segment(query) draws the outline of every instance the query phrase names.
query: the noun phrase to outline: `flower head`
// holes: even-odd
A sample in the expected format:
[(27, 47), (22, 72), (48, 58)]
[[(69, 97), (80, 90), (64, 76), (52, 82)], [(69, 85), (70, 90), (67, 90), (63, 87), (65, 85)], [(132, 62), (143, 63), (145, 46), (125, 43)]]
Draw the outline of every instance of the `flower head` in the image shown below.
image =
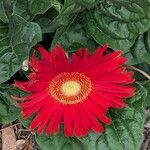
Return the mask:
[(87, 49), (78, 49), (77, 53), (73, 53), (71, 59), (67, 57), (64, 50), (58, 45), (50, 52), (46, 51), (41, 45), (37, 48), (43, 58), (39, 59), (36, 58), (35, 54), (33, 54), (29, 62), (31, 68), (31, 72), (29, 75), (29, 79), (27, 82), (23, 82), (15, 81), (15, 86), (25, 91), (30, 92), (28, 96), (21, 98), (14, 98), (18, 101), (18, 105), (22, 108), (23, 118), (26, 118), (35, 115), (35, 117), (30, 125), (30, 129), (36, 129), (38, 134), (45, 130), (46, 134), (48, 135), (52, 133), (59, 133), (59, 128), (61, 123), (64, 124), (64, 131), (66, 136), (72, 136), (74, 135), (78, 137), (84, 136), (91, 130), (97, 132), (101, 132), (104, 130), (102, 124), (110, 124), (111, 122), (110, 118), (107, 117), (107, 113), (110, 108), (115, 108), (119, 109), (125, 107), (126, 105), (123, 100), (134, 95), (135, 88), (129, 85), (134, 81), (132, 72), (127, 71), (124, 65), (128, 59), (121, 57), (121, 51), (119, 50), (109, 54), (105, 54), (107, 48), (107, 44), (99, 48), (91, 55)]

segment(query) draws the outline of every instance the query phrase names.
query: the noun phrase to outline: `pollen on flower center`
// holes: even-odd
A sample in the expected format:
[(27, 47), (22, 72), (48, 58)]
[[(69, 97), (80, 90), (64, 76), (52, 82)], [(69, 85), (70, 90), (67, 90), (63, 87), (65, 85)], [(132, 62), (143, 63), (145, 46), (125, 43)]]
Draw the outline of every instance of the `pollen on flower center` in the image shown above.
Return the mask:
[(92, 86), (90, 78), (85, 75), (82, 73), (74, 72), (70, 72), (72, 73), (62, 73), (58, 75), (50, 82), (49, 87), (49, 92), (54, 99), (64, 104), (73, 104), (81, 102), (88, 96), (91, 90)]
[(75, 81), (68, 81), (64, 83), (63, 83), (61, 87), (61, 89), (64, 94), (64, 95), (69, 96), (73, 96), (77, 95), (80, 91), (81, 90), (81, 86), (80, 83), (79, 83)]

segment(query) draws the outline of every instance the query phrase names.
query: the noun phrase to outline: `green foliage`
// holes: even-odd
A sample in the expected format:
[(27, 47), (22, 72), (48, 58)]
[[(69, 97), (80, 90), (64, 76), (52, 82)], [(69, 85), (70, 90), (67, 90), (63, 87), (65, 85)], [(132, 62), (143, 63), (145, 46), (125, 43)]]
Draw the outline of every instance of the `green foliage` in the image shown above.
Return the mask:
[(100, 135), (93, 133), (94, 132), (89, 133), (87, 137), (81, 138), (66, 138), (61, 129), (61, 133), (58, 135), (53, 135), (47, 138), (44, 134), (40, 135), (36, 135), (36, 140), (43, 150), (55, 149), (56, 150), (71, 150), (69, 149), (76, 150), (139, 150), (143, 139), (143, 128), (144, 122), (146, 118), (146, 113), (143, 106), (144, 101), (147, 95), (147, 90), (143, 87), (141, 85), (137, 84), (136, 86), (137, 90), (135, 96), (130, 99), (126, 100), (129, 104), (129, 106), (121, 110), (114, 110), (110, 111), (108, 115), (112, 119), (112, 123), (111, 125), (106, 127), (104, 134)]
[[(108, 43), (111, 50), (121, 49), (123, 51), (123, 55), (128, 58), (128, 65), (133, 65), (149, 74), (150, 68), (150, 1), (148, 0), (67, 0), (0, 0), (0, 110), (0, 123), (9, 123), (18, 118), (25, 127), (28, 127), (32, 119), (32, 117), (26, 120), (21, 119), (20, 111), (13, 100), (10, 97), (10, 95), (16, 95), (21, 96), (25, 94), (23, 92), (11, 86), (12, 79), (17, 78), (23, 80), (24, 77), (20, 74), (16, 77), (15, 73), (21, 69), (22, 63), (25, 59), (28, 59), (31, 52), (31, 48), (39, 42), (51, 49), (58, 43), (69, 53), (75, 52), (80, 47), (89, 49), (92, 54), (96, 47), (105, 43)], [(58, 135), (53, 135), (47, 138), (44, 134), (40, 135), (36, 135), (36, 140), (43, 150), (51, 149), (58, 150), (139, 150), (143, 138), (142, 134), (143, 130), (143, 126), (146, 115), (143, 107), (150, 107), (150, 82), (142, 75), (135, 71), (135, 79), (140, 82), (137, 86), (137, 91), (135, 96), (127, 101), (130, 105), (126, 108), (121, 110), (111, 110), (108, 115), (112, 120), (112, 124), (106, 127), (106, 132), (102, 135), (98, 135), (92, 132), (85, 138), (66, 138), (62, 132)], [(7, 81), (8, 84), (2, 84)]]
[(148, 91), (146, 99), (144, 103), (144, 107), (149, 107), (150, 105), (150, 80), (149, 80), (145, 82), (144, 81), (143, 85), (147, 90)]
[(49, 137), (46, 137), (44, 134), (40, 135), (36, 135), (36, 140), (39, 145), (40, 147), (41, 145), (42, 150), (47, 150), (51, 149), (58, 150), (84, 150), (84, 146), (82, 146), (82, 144), (78, 139), (74, 138), (67, 138), (65, 137), (63, 132), (62, 131), (61, 129), (61, 133), (60, 131), (59, 135), (53, 135)]
[(62, 27), (58, 28), (54, 37), (53, 41), (51, 45), (51, 48), (55, 47), (56, 44), (59, 43), (67, 50), (65, 51), (71, 52), (75, 52), (79, 47), (86, 48), (88, 47), (90, 51), (91, 50), (95, 50), (96, 46), (95, 42), (93, 41), (92, 40), (86, 33), (82, 25), (78, 23), (73, 23), (72, 25), (72, 21), (69, 26)]
[(124, 53), (125, 52), (129, 51), (129, 49), (134, 43), (137, 36), (142, 33), (149, 29), (150, 25), (150, 4), (148, 0), (142, 0), (144, 1), (138, 0), (137, 1), (131, 0), (122, 1), (118, 0), (107, 0), (109, 1), (105, 1), (101, 2), (93, 11), (88, 11), (85, 19), (85, 24), (92, 37), (100, 44), (108, 43), (111, 48), (114, 49), (122, 49)]
[(59, 9), (60, 6), (58, 5), (61, 5), (59, 1), (55, 0), (29, 0), (23, 1), (25, 0), (16, 0), (15, 4), (14, 2), (13, 12), (16, 14), (20, 15), (26, 19), (28, 20), (32, 20), (36, 15), (45, 13), (46, 11), (52, 7), (57, 8), (55, 9)]
[(129, 58), (128, 59), (128, 64), (133, 65), (142, 63), (146, 63), (150, 64), (150, 30), (148, 30), (148, 31), (139, 36), (136, 40), (134, 44), (130, 49), (130, 51), (125, 54), (125, 57)]
[(9, 79), (10, 79), (11, 76), (19, 70), (23, 61), (24, 60), (28, 58), (31, 47), (35, 45), (36, 43), (42, 39), (42, 34), (39, 25), (33, 22), (29, 22), (23, 19), (21, 16), (13, 14), (7, 13), (8, 9), (7, 11), (8, 8), (4, 8), (6, 7), (8, 3), (1, 1), (0, 4), (0, 15), (1, 13), (3, 14), (0, 19), (0, 67), (0, 83), (1, 83)]
[(20, 109), (15, 105), (15, 101), (13, 99), (12, 101), (11, 95), (22, 96), (26, 94), (22, 91), (17, 89), (10, 85), (6, 85), (2, 84), (0, 86), (0, 123), (4, 123), (6, 124), (11, 122), (17, 119), (20, 114)]

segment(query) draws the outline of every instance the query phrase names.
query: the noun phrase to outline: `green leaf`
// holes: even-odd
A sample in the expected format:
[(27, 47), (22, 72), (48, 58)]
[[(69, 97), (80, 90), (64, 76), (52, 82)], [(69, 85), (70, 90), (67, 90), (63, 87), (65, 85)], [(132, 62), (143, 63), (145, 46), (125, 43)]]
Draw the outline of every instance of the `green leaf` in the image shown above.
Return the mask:
[(78, 139), (74, 138), (67, 138), (65, 137), (63, 132), (62, 131), (61, 129), (61, 133), (60, 131), (59, 135), (53, 135), (49, 137), (45, 136), (44, 134), (38, 135), (36, 133), (36, 138), (35, 136), (36, 141), (42, 149), (43, 150), (51, 150), (49, 149), (56, 150), (86, 150), (84, 149), (84, 145), (82, 145), (82, 144)]
[(4, 123), (6, 124), (11, 122), (15, 120), (16, 120), (20, 113), (20, 109), (15, 105), (15, 101), (11, 99), (13, 98), (9, 97), (12, 95), (16, 95), (17, 96), (22, 95), (23, 97), (24, 93), (24, 92), (19, 90), (15, 88), (10, 85), (6, 85), (2, 84), (0, 86), (0, 123)]
[(110, 150), (139, 150), (141, 144), (143, 140), (143, 126), (147, 115), (143, 107), (143, 103), (147, 94), (147, 90), (145, 88), (138, 84), (136, 84), (136, 88), (137, 88), (135, 96), (130, 99), (126, 101), (130, 104), (126, 108), (119, 110), (111, 110), (108, 115), (112, 120), (112, 124), (106, 127), (104, 134), (100, 135), (101, 134), (96, 134), (93, 132), (89, 133), (87, 137), (79, 138), (66, 138), (64, 135), (63, 130), (57, 135), (52, 135), (49, 137), (45, 136), (44, 133), (41, 135), (36, 135), (36, 140), (40, 147), (44, 150), (54, 149), (57, 150)]
[(125, 54), (125, 57), (129, 58), (128, 59), (128, 63), (129, 65), (133, 65), (142, 63), (146, 63), (150, 64), (150, 30), (148, 31), (143, 34), (139, 36), (134, 44), (130, 49), (130, 51)]
[(55, 32), (59, 27), (68, 26), (70, 23), (71, 22), (75, 21), (76, 16), (77, 18), (78, 13), (80, 13), (86, 9), (90, 9), (97, 5), (97, 0), (77, 0), (79, 1), (73, 0), (68, 0), (64, 1), (64, 5), (63, 5), (58, 1), (55, 0), (55, 3), (53, 8), (55, 8), (55, 11), (54, 9), (50, 9), (45, 13), (42, 15), (36, 17), (35, 21), (41, 26), (43, 34), (44, 33)]
[(47, 13), (42, 16), (36, 18), (36, 22), (41, 26), (43, 34), (44, 33), (55, 32), (56, 30), (57, 29), (62, 26), (68, 26), (71, 22), (75, 21), (75, 17), (76, 18), (78, 13), (81, 12), (85, 9), (84, 5), (83, 5), (79, 2), (81, 1), (77, 2), (73, 0), (68, 0), (64, 2), (64, 5), (60, 5), (59, 10), (57, 16), (56, 13), (52, 8), (49, 12), (48, 10), (49, 13)]
[(9, 22), (9, 18), (13, 12), (13, 8), (12, 7), (15, 1), (16, 0), (1, 0), (0, 3), (0, 24), (1, 22), (4, 23), (8, 23)]
[(31, 20), (32, 18), (32, 14), (30, 14), (28, 7), (29, 7), (28, 0), (24, 1), (25, 0), (16, 0), (13, 4), (13, 13), (18, 15), (22, 17), (27, 20)]
[(52, 8), (49, 9), (49, 10), (42, 15), (37, 15), (35, 18), (35, 22), (39, 24), (42, 30), (42, 33), (46, 33), (53, 32), (60, 26), (60, 22), (57, 20), (60, 20), (55, 18), (58, 18), (59, 13), (56, 9)]
[(32, 20), (35, 16), (39, 14), (43, 14), (49, 9), (52, 7), (56, 7), (56, 9), (59, 9), (58, 6), (59, 8), (58, 4), (61, 4), (56, 0), (25, 0), (27, 1), (21, 0), (16, 0), (13, 4), (13, 13), (17, 14), (23, 17), (24, 19), (28, 20)]
[(3, 1), (0, 1), (0, 20), (5, 23), (9, 22), (8, 21), (8, 19), (4, 8), (4, 4)]
[(30, 13), (32, 17), (32, 18), (38, 14), (42, 14), (48, 10), (49, 8), (53, 6), (53, 0), (52, 1), (48, 0), (28, 0), (28, 4), (29, 8), (28, 8)]
[(87, 14), (85, 18), (85, 25), (88, 31), (97, 43), (101, 44), (108, 43), (111, 48), (115, 50), (116, 49), (122, 49), (124, 53), (129, 51), (129, 49), (134, 43), (138, 35), (148, 30), (150, 26), (150, 2), (147, 0), (125, 0), (127, 1), (119, 0), (110, 0), (104, 1), (104, 0), (92, 11), (87, 11)]
[(9, 24), (5, 24), (4, 22), (0, 21), (0, 38), (1, 36), (0, 45), (0, 83), (1, 83), (9, 79), (13, 74), (19, 70), (23, 61), (28, 58), (29, 53), (32, 46), (33, 46), (42, 39), (42, 35), (41, 30), (38, 24), (32, 22), (28, 22), (21, 17), (17, 15), (12, 15), (9, 19)]
[(84, 48), (89, 48), (89, 50), (94, 51), (97, 45), (96, 44), (90, 37), (90, 36), (87, 35), (83, 27), (83, 25), (76, 22), (74, 23), (71, 22), (68, 26), (63, 26), (58, 29), (57, 30), (51, 45), (51, 48), (56, 47), (54, 46), (58, 43), (62, 44), (61, 45), (66, 51), (71, 52), (77, 51), (77, 49), (81, 47)]
[(148, 93), (146, 99), (144, 103), (144, 107), (150, 107), (150, 80), (147, 81), (143, 83), (145, 84), (141, 84), (147, 89)]

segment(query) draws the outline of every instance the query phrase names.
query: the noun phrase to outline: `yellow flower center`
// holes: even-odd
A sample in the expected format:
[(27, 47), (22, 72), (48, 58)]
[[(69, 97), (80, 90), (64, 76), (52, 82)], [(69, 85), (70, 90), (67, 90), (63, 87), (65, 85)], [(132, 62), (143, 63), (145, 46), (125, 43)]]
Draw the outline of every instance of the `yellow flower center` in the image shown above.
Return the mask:
[(73, 104), (81, 102), (86, 99), (86, 98), (89, 94), (92, 88), (91, 79), (82, 73), (74, 72), (70, 72), (72, 73), (62, 73), (58, 75), (53, 79), (52, 80), (49, 85), (49, 92), (52, 97), (57, 101), (64, 104)]
[(75, 81), (67, 81), (63, 83), (61, 87), (61, 89), (64, 94), (64, 95), (69, 96), (73, 96), (77, 95), (80, 91), (81, 90), (81, 86), (80, 83), (79, 83)]

